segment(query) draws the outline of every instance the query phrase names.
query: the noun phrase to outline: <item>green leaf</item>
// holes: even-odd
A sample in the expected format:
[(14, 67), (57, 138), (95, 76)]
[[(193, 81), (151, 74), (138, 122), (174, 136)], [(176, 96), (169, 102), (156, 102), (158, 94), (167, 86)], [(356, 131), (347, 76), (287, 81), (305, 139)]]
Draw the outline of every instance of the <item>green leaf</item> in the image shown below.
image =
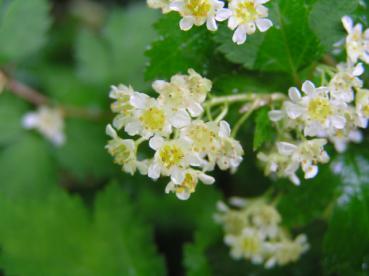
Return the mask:
[(143, 53), (149, 44), (154, 38), (154, 32), (152, 26), (157, 17), (157, 13), (153, 10), (149, 9), (143, 4), (136, 4), (123, 11), (119, 10), (113, 11), (109, 18), (103, 31), (98, 35), (86, 30), (82, 30), (77, 40), (76, 51), (78, 66), (78, 73), (83, 80), (104, 86), (121, 82), (132, 85), (140, 89), (146, 88), (147, 84), (144, 81), (144, 68), (146, 59)]
[(333, 47), (333, 44), (337, 42), (343, 38), (344, 34), (341, 19), (344, 15), (349, 15), (358, 7), (360, 0), (319, 0), (313, 5), (310, 17), (310, 25), (312, 29), (317, 36), (325, 47), (329, 49)]
[(14, 204), (10, 201), (0, 199), (0, 221), (5, 222), (0, 228), (0, 242), (1, 246), (0, 265), (5, 271), (6, 275), (21, 275), (25, 276), (42, 275), (49, 275), (62, 276), (66, 275), (77, 276), (108, 275), (106, 276), (125, 275), (165, 275), (165, 270), (162, 258), (157, 255), (148, 226), (139, 219), (126, 194), (121, 188), (114, 183), (97, 195), (93, 216), (89, 214), (79, 198), (70, 196), (60, 191), (49, 196), (40, 201), (25, 201), (19, 204)]
[(185, 32), (180, 29), (178, 24), (180, 19), (179, 15), (171, 13), (164, 16), (156, 23), (155, 27), (159, 35), (159, 39), (152, 43), (151, 48), (145, 53), (149, 58), (149, 63), (146, 69), (146, 78), (152, 80), (162, 78), (168, 79), (173, 75), (180, 72), (185, 73), (190, 68), (192, 68), (200, 73), (204, 73), (209, 65), (211, 60), (210, 56), (213, 51), (213, 44), (211, 38), (211, 34), (204, 26), (200, 27), (194, 27), (189, 31)]
[(12, 61), (10, 62), (18, 61), (40, 49), (46, 41), (46, 34), (51, 22), (48, 15), (49, 11), (49, 6), (47, 0), (35, 0), (29, 1), (17, 0), (13, 0), (8, 3), (2, 3), (2, 15), (0, 19), (0, 57), (3, 63), (4, 62)]
[(0, 179), (2, 179), (0, 187), (0, 192), (2, 196), (10, 200), (17, 200), (21, 201), (27, 198), (37, 199), (41, 200), (43, 198), (49, 193), (56, 188), (56, 174), (55, 163), (48, 152), (50, 145), (40, 137), (27, 134), (1, 151), (0, 152)]
[(220, 29), (215, 38), (220, 45), (219, 50), (223, 52), (230, 61), (240, 64), (249, 69), (255, 69), (263, 71), (282, 72), (287, 72), (291, 74), (296, 82), (298, 81), (298, 71), (303, 67), (308, 65), (321, 56), (321, 48), (315, 35), (311, 30), (309, 26), (309, 5), (303, 0), (276, 0), (271, 2), (270, 17), (274, 24), (272, 28), (264, 33), (258, 32), (249, 36), (244, 44), (239, 46), (232, 42), (232, 31), (225, 27)]
[(255, 129), (253, 145), (253, 150), (255, 151), (258, 149), (265, 143), (272, 140), (275, 133), (275, 129), (273, 127), (268, 115), (269, 109), (270, 108), (264, 108), (260, 110), (257, 113), (255, 120)]
[(300, 186), (296, 186), (287, 180), (281, 180), (278, 184), (282, 195), (277, 207), (283, 218), (283, 223), (290, 227), (300, 227), (306, 225), (316, 219), (322, 218), (325, 212), (337, 194), (337, 187), (340, 179), (332, 173), (328, 165), (323, 166), (319, 166), (319, 174), (314, 179), (304, 180)]
[(369, 154), (368, 150), (361, 147), (359, 152), (352, 149), (339, 158), (333, 163), (334, 169), (340, 176), (342, 181), (341, 195), (338, 199), (328, 226), (327, 232), (325, 236), (324, 244), (325, 262), (327, 273), (331, 274), (350, 275), (367, 275), (369, 263), (369, 241), (368, 237), (369, 229)]
[(57, 157), (62, 167), (70, 172), (81, 180), (85, 180), (87, 178), (101, 178), (110, 176), (113, 171), (119, 167), (114, 165), (112, 159), (104, 148), (108, 139), (105, 134), (105, 125), (100, 123), (74, 119), (66, 121), (66, 144), (57, 150)]
[(22, 127), (22, 118), (26, 111), (26, 104), (12, 95), (10, 95), (6, 90), (4, 95), (1, 95), (0, 106), (0, 145), (8, 144), (18, 139), (21, 135), (24, 130)]

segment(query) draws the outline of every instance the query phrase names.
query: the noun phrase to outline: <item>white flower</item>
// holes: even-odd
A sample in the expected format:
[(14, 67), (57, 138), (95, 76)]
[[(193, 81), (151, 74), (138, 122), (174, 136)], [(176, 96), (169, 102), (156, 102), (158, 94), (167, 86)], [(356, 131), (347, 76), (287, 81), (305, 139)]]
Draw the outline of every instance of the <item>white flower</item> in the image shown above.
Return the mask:
[(270, 1), (268, 0), (232, 0), (229, 5), (229, 9), (233, 12), (228, 22), (228, 26), (231, 30), (235, 30), (233, 37), (233, 42), (238, 44), (242, 44), (246, 41), (247, 35), (255, 33), (257, 27), (260, 32), (264, 32), (268, 30), (273, 24), (271, 20), (267, 19), (268, 15), (268, 9), (262, 5)]
[(328, 154), (324, 150), (324, 146), (327, 142), (326, 139), (314, 139), (310, 140), (304, 141), (297, 145), (291, 143), (285, 142), (278, 142), (277, 147), (280, 154), (285, 155), (290, 157), (290, 162), (289, 166), (285, 170), (286, 176), (292, 176), (291, 180), (297, 185), (300, 184), (294, 176), (300, 165), (305, 175), (305, 179), (309, 179), (315, 177), (318, 172), (318, 166), (315, 164), (322, 163), (326, 163), (330, 160)]
[(357, 126), (362, 128), (366, 128), (368, 124), (369, 114), (369, 90), (365, 89), (359, 89), (356, 96), (356, 105), (357, 123), (356, 121)]
[(212, 177), (200, 171), (190, 169), (185, 172), (185, 176), (183, 181), (179, 184), (172, 181), (169, 182), (165, 189), (166, 193), (172, 192), (176, 193), (177, 198), (181, 200), (187, 200), (190, 196), (191, 194), (195, 192), (197, 184), (199, 180), (205, 184), (210, 185), (214, 183), (215, 179)]
[(369, 28), (363, 32), (363, 28), (361, 24), (356, 24), (355, 27), (351, 18), (345, 15), (342, 19), (342, 23), (348, 34), (346, 38), (346, 49), (348, 57), (352, 63), (356, 63), (359, 59), (365, 62), (365, 63), (369, 63)]
[(299, 235), (293, 240), (286, 239), (276, 243), (268, 243), (267, 246), (269, 250), (270, 257), (267, 261), (265, 265), (266, 268), (272, 268), (277, 264), (281, 266), (285, 265), (289, 263), (297, 261), (301, 256), (304, 253), (309, 249), (309, 244), (308, 246), (306, 235)]
[(242, 231), (241, 235), (236, 236), (230, 235), (225, 236), (225, 243), (231, 247), (231, 256), (235, 259), (239, 259), (243, 258), (251, 260), (253, 264), (258, 264), (262, 263), (264, 259), (263, 254), (263, 245), (265, 237), (258, 229), (250, 227), (245, 227)]
[[(158, 101), (142, 93), (135, 92), (131, 97), (130, 103), (134, 108), (134, 114), (132, 119), (130, 119), (130, 122), (125, 125), (125, 130), (130, 136), (140, 135), (146, 139), (147, 139), (156, 134), (164, 136), (168, 136), (172, 131), (172, 125), (176, 126), (182, 123), (181, 118), (175, 117), (169, 117), (168, 111), (165, 106), (159, 104)], [(188, 118), (183, 119), (188, 121)]]
[(121, 139), (111, 125), (107, 125), (106, 130), (106, 134), (112, 138), (106, 146), (107, 151), (108, 149), (109, 154), (113, 156), (115, 163), (121, 165), (124, 171), (133, 175), (135, 172), (137, 167), (136, 150), (136, 146), (134, 140), (130, 139)]
[(231, 130), (229, 124), (225, 121), (221, 121), (219, 124), (219, 133), (218, 133), (220, 140), (220, 147), (218, 153), (216, 157), (216, 162), (218, 166), (221, 170), (225, 170), (229, 169), (233, 172), (236, 170), (242, 161), (244, 152), (242, 147), (240, 143), (236, 140), (230, 136)]
[(251, 218), (252, 223), (259, 228), (264, 235), (272, 238), (276, 236), (278, 232), (278, 226), (281, 221), (281, 217), (280, 215), (274, 206), (268, 205), (263, 202), (256, 202), (250, 207), (248, 212)]
[(132, 119), (134, 107), (130, 104), (130, 100), (135, 91), (134, 91), (132, 87), (123, 85), (117, 86), (112, 86), (108, 97), (117, 100), (111, 104), (111, 109), (114, 113), (118, 113), (113, 121), (113, 126), (119, 130), (127, 124)]
[(337, 66), (338, 72), (334, 75), (329, 84), (330, 96), (334, 100), (342, 101), (348, 103), (354, 101), (354, 89), (358, 89), (362, 87), (363, 81), (357, 77), (363, 74), (364, 70), (364, 66), (360, 63), (355, 66), (348, 64), (340, 64)]
[(202, 25), (206, 23), (207, 29), (211, 31), (217, 31), (217, 21), (223, 21), (227, 19), (231, 14), (229, 10), (224, 8), (224, 2), (216, 0), (174, 0), (170, 5), (170, 9), (179, 12), (183, 18), (181, 19), (180, 24), (180, 28), (185, 31), (191, 29), (194, 25), (198, 26)]
[(161, 9), (163, 13), (167, 13), (171, 11), (169, 5), (170, 7), (170, 3), (174, 0), (147, 0), (147, 4), (150, 8), (157, 9)]
[(332, 128), (337, 129), (342, 129), (345, 127), (346, 121), (345, 117), (341, 114), (342, 110), (346, 109), (347, 105), (345, 103), (332, 100), (329, 96), (329, 92), (328, 88), (324, 87), (315, 88), (314, 84), (308, 80), (303, 83), (302, 90), (304, 94), (303, 97), (297, 88), (293, 87), (289, 89), (289, 96), (291, 101), (286, 101), (284, 104), (284, 108), (289, 118), (293, 120), (299, 120), (304, 128), (304, 136), (316, 136), (325, 137), (327, 131)]
[(41, 106), (36, 112), (32, 112), (28, 113), (23, 117), (22, 122), (23, 127), (29, 129), (35, 129), (37, 130), (54, 144), (58, 146), (63, 145), (65, 141), (64, 128), (64, 121), (62, 113), (59, 109), (55, 109), (44, 106)]
[(166, 140), (159, 136), (154, 136), (149, 142), (150, 147), (156, 151), (154, 156), (154, 160), (148, 169), (148, 176), (153, 179), (158, 179), (161, 175), (166, 176), (170, 176), (173, 183), (180, 185), (185, 179), (187, 169), (191, 166), (201, 166), (201, 159), (190, 150), (190, 146), (187, 141), (182, 139), (170, 140)]
[(203, 113), (203, 109), (202, 105), (211, 89), (212, 85), (211, 81), (205, 78), (204, 78), (193, 70), (189, 68), (188, 75), (182, 75), (178, 74), (172, 77), (170, 83), (162, 80), (158, 80), (153, 83), (153, 88), (159, 95), (158, 101), (164, 105), (169, 107), (174, 112), (181, 110), (186, 110), (194, 117), (198, 117)]

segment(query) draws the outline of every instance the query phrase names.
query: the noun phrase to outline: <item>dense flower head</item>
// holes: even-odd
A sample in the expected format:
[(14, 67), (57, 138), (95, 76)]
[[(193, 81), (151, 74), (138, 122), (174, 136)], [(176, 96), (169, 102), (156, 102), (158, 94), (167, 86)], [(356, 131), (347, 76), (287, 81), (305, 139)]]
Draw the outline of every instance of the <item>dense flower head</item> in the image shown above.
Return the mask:
[(234, 0), (228, 1), (228, 7), (225, 7), (225, 1), (217, 0), (147, 0), (149, 7), (162, 10), (165, 13), (172, 11), (178, 12), (182, 17), (179, 23), (180, 29), (184, 31), (188, 31), (194, 26), (200, 26), (206, 24), (207, 29), (211, 31), (216, 31), (218, 28), (217, 22), (228, 20), (227, 24), (230, 29), (235, 31), (232, 40), (239, 45), (244, 43), (248, 35), (255, 33), (257, 29), (261, 32), (267, 31), (273, 24), (271, 20), (267, 18), (268, 16), (268, 8), (263, 5), (271, 0)]
[(22, 120), (22, 124), (24, 128), (31, 129), (35, 129), (38, 131), (55, 145), (60, 146), (65, 143), (64, 124), (64, 119), (61, 110), (52, 108), (45, 106), (41, 106), (36, 112), (32, 112), (25, 114)]
[[(161, 177), (167, 177), (171, 180), (164, 191), (175, 193), (180, 200), (187, 200), (195, 190), (199, 181), (205, 184), (213, 184), (215, 179), (206, 173), (214, 170), (216, 165), (221, 169), (235, 171), (242, 160), (243, 150), (239, 142), (231, 136), (231, 128), (225, 120), (210, 120), (203, 115), (205, 101), (212, 88), (212, 82), (190, 69), (186, 75), (178, 74), (172, 77), (169, 82), (164, 80), (158, 80), (153, 83), (153, 89), (158, 93), (158, 97), (154, 98), (123, 85), (111, 87), (110, 97), (115, 100), (111, 106), (112, 110), (116, 114), (112, 125), (107, 125), (107, 133), (111, 138), (106, 147), (109, 153), (114, 157), (115, 163), (119, 164), (125, 172), (133, 174), (138, 169), (140, 173), (146, 175), (155, 181)], [(138, 152), (139, 144), (147, 142), (152, 152), (152, 157), (140, 160)], [(119, 137), (116, 130), (124, 129), (126, 136), (131, 136), (127, 140)]]
[(224, 241), (230, 248), (230, 254), (235, 259), (245, 259), (250, 261), (254, 264), (263, 264), (267, 269), (278, 265), (282, 266), (297, 261), (303, 253), (307, 251), (309, 247), (306, 236), (302, 234), (293, 239), (290, 236), (287, 230), (281, 227), (282, 218), (274, 205), (270, 204), (263, 198), (248, 200), (238, 198), (230, 199), (231, 207), (222, 202), (218, 202), (218, 211), (214, 217), (217, 222), (222, 225), (225, 234)]

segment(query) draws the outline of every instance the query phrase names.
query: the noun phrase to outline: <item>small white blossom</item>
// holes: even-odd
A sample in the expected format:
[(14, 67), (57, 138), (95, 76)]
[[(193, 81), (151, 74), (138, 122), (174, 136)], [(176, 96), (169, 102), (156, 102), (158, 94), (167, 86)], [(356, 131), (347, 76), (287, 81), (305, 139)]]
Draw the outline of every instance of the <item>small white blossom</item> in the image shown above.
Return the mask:
[(23, 127), (29, 129), (36, 129), (44, 136), (54, 144), (58, 146), (63, 145), (65, 141), (64, 128), (64, 121), (62, 113), (59, 109), (55, 109), (44, 106), (41, 106), (36, 112), (32, 112), (28, 113), (23, 117), (22, 122)]
[(150, 97), (145, 94), (136, 92), (130, 97), (130, 104), (134, 107), (132, 119), (131, 117), (130, 122), (125, 125), (125, 130), (130, 136), (140, 135), (146, 139), (147, 139), (156, 134), (164, 136), (168, 136), (172, 131), (172, 125), (175, 125), (175, 123), (180, 123), (173, 117), (169, 118), (167, 110), (165, 106), (159, 104), (157, 100)]
[(369, 29), (363, 31), (363, 26), (360, 24), (356, 24), (355, 27), (351, 18), (345, 15), (342, 19), (342, 23), (348, 34), (346, 38), (346, 49), (348, 57), (351, 62), (355, 63), (359, 60), (365, 61), (364, 62), (369, 64)]
[(238, 44), (242, 44), (246, 41), (247, 35), (255, 33), (257, 27), (260, 32), (264, 32), (268, 30), (273, 24), (271, 20), (267, 19), (268, 15), (268, 8), (262, 5), (270, 1), (268, 0), (232, 0), (229, 4), (229, 9), (233, 12), (228, 22), (228, 26), (231, 30), (235, 30), (233, 37), (233, 42)]
[(119, 130), (132, 120), (134, 107), (130, 104), (130, 100), (132, 96), (135, 92), (132, 87), (123, 85), (117, 86), (112, 86), (109, 95), (110, 98), (115, 100), (111, 105), (111, 110), (115, 113), (119, 113), (115, 117), (113, 121), (113, 126)]
[(108, 149), (109, 154), (113, 156), (115, 163), (122, 166), (122, 168), (124, 171), (133, 175), (135, 172), (137, 167), (136, 152), (136, 146), (134, 140), (130, 139), (121, 139), (111, 125), (107, 125), (106, 130), (106, 134), (112, 138), (106, 146), (107, 151)]
[(369, 118), (369, 90), (365, 89), (359, 89), (356, 96), (356, 112), (358, 117), (357, 118), (357, 123), (358, 127), (365, 128), (367, 127)]
[(277, 265), (282, 266), (292, 262), (296, 262), (300, 257), (304, 253), (309, 249), (309, 245), (308, 245), (306, 236), (302, 234), (297, 236), (295, 240), (284, 239), (280, 242), (274, 243), (269, 243), (265, 246), (269, 252), (271, 256), (267, 261), (265, 265), (266, 268), (271, 268)]
[(182, 75), (178, 74), (173, 76), (170, 82), (167, 82), (162, 80), (158, 80), (153, 83), (153, 88), (159, 95), (158, 101), (164, 105), (169, 106), (175, 112), (181, 110), (187, 110), (191, 116), (196, 117), (200, 116), (203, 112), (202, 104), (205, 100), (212, 87), (211, 81), (203, 77), (197, 73), (193, 69), (189, 69), (188, 75)]
[(217, 0), (174, 0), (170, 5), (171, 10), (179, 12), (183, 18), (181, 19), (180, 24), (180, 28), (185, 31), (192, 29), (193, 25), (200, 26), (206, 23), (207, 29), (211, 31), (216, 31), (218, 27), (217, 26), (217, 21), (223, 21), (227, 19), (231, 14), (229, 10), (224, 8), (224, 2)]
[(240, 142), (231, 137), (231, 130), (229, 124), (225, 121), (221, 121), (219, 124), (219, 132), (218, 134), (220, 138), (220, 146), (219, 151), (216, 157), (216, 162), (218, 166), (221, 170), (225, 170), (229, 169), (233, 172), (236, 170), (242, 161), (244, 152)]
[(347, 64), (340, 64), (337, 66), (338, 72), (334, 75), (329, 84), (329, 88), (331, 97), (334, 100), (342, 101), (348, 103), (352, 102), (354, 99), (354, 89), (358, 89), (362, 87), (363, 81), (357, 77), (363, 74), (364, 70), (364, 66), (360, 63), (354, 66)]
[(289, 89), (289, 96), (291, 101), (286, 101), (284, 104), (284, 108), (287, 114), (290, 119), (299, 121), (303, 127), (305, 137), (306, 136), (318, 136), (322, 137), (326, 136), (327, 131), (331, 129), (342, 129), (345, 127), (346, 121), (345, 117), (341, 114), (343, 110), (347, 108), (347, 105), (343, 102), (335, 101), (330, 98), (328, 88), (324, 87), (316, 88), (312, 82), (308, 81), (303, 83), (302, 90), (304, 93), (303, 97), (297, 88), (293, 87)]
[(155, 150), (154, 160), (148, 169), (148, 176), (153, 179), (158, 179), (161, 175), (166, 176), (170, 176), (173, 183), (177, 184), (181, 184), (185, 179), (186, 174), (186, 170), (191, 166), (201, 166), (201, 159), (195, 154), (190, 150), (190, 146), (188, 142), (182, 139), (170, 140), (166, 140), (159, 136), (155, 136), (151, 138), (149, 144), (151, 148)]
[(300, 184), (294, 176), (300, 165), (305, 175), (305, 179), (309, 179), (315, 177), (318, 172), (318, 166), (315, 164), (322, 163), (326, 163), (330, 160), (328, 154), (324, 150), (324, 145), (328, 142), (324, 139), (315, 139), (302, 142), (297, 145), (291, 143), (285, 142), (278, 142), (277, 144), (278, 152), (283, 155), (290, 157), (290, 162), (289, 166), (285, 170), (286, 176), (292, 176), (291, 180), (294, 180), (296, 185)]
[(147, 4), (150, 8), (155, 9), (161, 9), (163, 13), (167, 13), (171, 11), (170, 7), (170, 3), (174, 0), (147, 0)]
[(212, 177), (200, 171), (190, 169), (186, 171), (185, 172), (184, 180), (180, 183), (176, 183), (172, 181), (169, 182), (165, 189), (166, 193), (173, 192), (175, 193), (178, 199), (183, 200), (187, 200), (191, 195), (191, 194), (195, 192), (197, 184), (199, 180), (205, 184), (210, 185), (214, 183), (215, 179)]

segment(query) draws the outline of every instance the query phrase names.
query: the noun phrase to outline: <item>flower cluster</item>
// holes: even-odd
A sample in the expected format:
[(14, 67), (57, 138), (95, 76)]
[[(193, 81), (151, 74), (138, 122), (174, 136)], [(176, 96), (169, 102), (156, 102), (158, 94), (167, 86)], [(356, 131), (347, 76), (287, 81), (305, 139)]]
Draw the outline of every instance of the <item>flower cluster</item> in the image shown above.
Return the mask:
[[(266, 174), (290, 178), (292, 182), (298, 185), (300, 181), (296, 174), (297, 170), (301, 167), (306, 179), (316, 176), (318, 172), (317, 163), (325, 163), (329, 161), (329, 156), (324, 150), (324, 146), (328, 141), (333, 143), (338, 152), (343, 152), (349, 142), (359, 142), (363, 139), (359, 128), (367, 128), (369, 116), (369, 90), (363, 89), (363, 82), (359, 77), (365, 72), (362, 63), (357, 63), (359, 59), (365, 62), (369, 62), (369, 30), (362, 32), (362, 26), (359, 24), (354, 27), (352, 21), (349, 17), (345, 17), (341, 20), (348, 33), (346, 40), (348, 62), (339, 64), (334, 68), (326, 67), (322, 69), (323, 82), (321, 87), (317, 87), (310, 81), (305, 81), (302, 86), (301, 93), (295, 86), (288, 90), (289, 100), (284, 102), (281, 110), (272, 110), (269, 114), (270, 119), (275, 122), (281, 137), (274, 147), (267, 153), (259, 153), (258, 156), (264, 165)], [(330, 77), (326, 81), (326, 75)]]
[(231, 208), (222, 202), (218, 202), (218, 212), (215, 216), (215, 220), (222, 225), (225, 233), (224, 241), (231, 249), (231, 256), (235, 259), (245, 258), (255, 264), (262, 264), (267, 268), (271, 268), (277, 265), (282, 266), (298, 260), (303, 253), (307, 251), (309, 247), (306, 236), (302, 234), (292, 239), (288, 231), (280, 226), (281, 221), (281, 217), (279, 213), (273, 205), (267, 204), (266, 200), (262, 198), (250, 200), (246, 200), (238, 198), (233, 198), (230, 203), (236, 208)]
[(62, 113), (59, 109), (55, 109), (44, 106), (42, 106), (35, 112), (26, 113), (22, 120), (22, 124), (24, 128), (29, 129), (35, 129), (38, 131), (55, 145), (60, 146), (65, 143), (64, 126), (64, 121)]
[[(151, 85), (159, 97), (154, 98), (123, 85), (111, 88), (110, 97), (115, 100), (111, 106), (112, 111), (117, 113), (111, 125), (107, 126), (106, 132), (111, 138), (106, 147), (108, 151), (114, 158), (116, 163), (120, 165), (124, 171), (133, 174), (137, 171), (155, 180), (162, 176), (169, 177), (170, 181), (165, 190), (167, 193), (172, 192), (176, 194), (179, 199), (186, 200), (195, 191), (198, 181), (211, 185), (215, 179), (206, 173), (213, 170), (217, 166), (223, 170), (236, 170), (242, 160), (243, 150), (239, 142), (231, 137), (230, 125), (224, 120), (207, 121), (202, 118), (205, 100), (212, 87), (212, 82), (190, 69), (187, 75), (178, 74), (172, 77), (170, 81), (158, 80)], [(150, 149), (155, 152), (151, 158), (138, 159), (138, 146), (147, 140)], [(118, 136), (117, 131), (122, 129), (130, 136), (137, 138), (123, 139)]]
[(268, 19), (268, 9), (263, 5), (271, 0), (233, 0), (229, 1), (228, 7), (225, 7), (225, 2), (218, 0), (148, 0), (147, 2), (149, 6), (156, 9), (161, 9), (165, 13), (172, 11), (178, 12), (182, 17), (179, 24), (181, 29), (185, 31), (191, 29), (194, 25), (199, 26), (206, 24), (208, 30), (215, 31), (218, 29), (217, 22), (228, 20), (228, 27), (232, 30), (234, 30), (233, 41), (238, 44), (243, 44), (246, 40), (247, 36), (255, 33), (257, 29), (261, 32), (265, 32), (273, 25), (272, 21)]

